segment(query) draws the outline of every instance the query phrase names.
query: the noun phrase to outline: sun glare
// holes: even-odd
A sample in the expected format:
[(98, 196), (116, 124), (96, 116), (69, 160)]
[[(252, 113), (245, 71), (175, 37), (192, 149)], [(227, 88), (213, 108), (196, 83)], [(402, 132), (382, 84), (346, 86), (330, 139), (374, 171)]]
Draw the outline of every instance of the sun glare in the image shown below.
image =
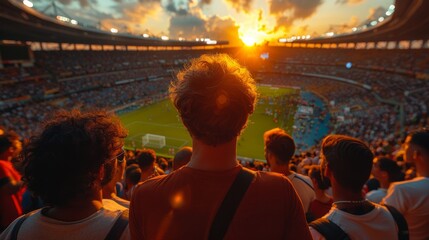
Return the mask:
[(266, 32), (250, 29), (252, 30), (248, 30), (240, 29), (239, 34), (240, 38), (245, 45), (248, 46), (252, 46), (261, 44), (266, 40), (267, 36)]
[(255, 37), (248, 35), (246, 35), (241, 38), (241, 39), (246, 46), (253, 46), (257, 41)]

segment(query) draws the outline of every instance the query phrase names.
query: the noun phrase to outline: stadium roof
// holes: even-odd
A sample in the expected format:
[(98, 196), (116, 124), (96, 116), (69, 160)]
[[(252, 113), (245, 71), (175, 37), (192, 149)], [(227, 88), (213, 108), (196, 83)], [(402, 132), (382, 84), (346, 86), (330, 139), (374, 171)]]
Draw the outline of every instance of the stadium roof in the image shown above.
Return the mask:
[(304, 43), (333, 43), (366, 42), (394, 41), (409, 40), (425, 40), (429, 39), (429, 0), (397, 0), (395, 3), (395, 10), (391, 18), (385, 21), (377, 27), (367, 29), (368, 30), (357, 33), (353, 33), (345, 35), (337, 35), (337, 37), (323, 38), (304, 40), (298, 40), (293, 42)]
[(206, 46), (227, 45), (229, 41), (218, 41), (209, 45), (204, 41), (190, 41), (168, 40), (163, 40), (159, 38), (147, 38), (124, 33), (110, 33), (96, 29), (84, 28), (80, 26), (61, 22), (44, 15), (31, 8), (25, 6), (21, 3), (17, 3), (7, 0), (0, 0), (0, 40), (34, 41), (39, 42), (71, 43), (86, 44), (120, 45), (139, 46), (178, 46), (187, 47)]

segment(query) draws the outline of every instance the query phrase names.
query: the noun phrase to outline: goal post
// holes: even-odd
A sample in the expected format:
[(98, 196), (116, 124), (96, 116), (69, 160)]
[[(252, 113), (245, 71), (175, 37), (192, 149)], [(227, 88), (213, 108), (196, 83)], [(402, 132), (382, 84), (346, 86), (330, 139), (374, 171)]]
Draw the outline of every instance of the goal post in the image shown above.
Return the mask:
[(165, 136), (153, 134), (145, 134), (142, 138), (142, 146), (145, 147), (149, 147), (162, 148), (166, 146), (166, 141)]

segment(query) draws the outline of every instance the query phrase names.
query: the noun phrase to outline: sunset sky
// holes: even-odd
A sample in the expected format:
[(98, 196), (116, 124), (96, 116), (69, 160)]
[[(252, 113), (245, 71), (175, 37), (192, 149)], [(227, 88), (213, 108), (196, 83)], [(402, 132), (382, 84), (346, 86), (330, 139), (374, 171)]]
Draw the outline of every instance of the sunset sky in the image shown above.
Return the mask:
[[(293, 36), (306, 35), (314, 37), (331, 32), (337, 33), (350, 32), (352, 28), (370, 20), (375, 20), (384, 15), (389, 6), (395, 2), (391, 0), (56, 0), (56, 4), (69, 16), (82, 23), (94, 26), (101, 22), (102, 28), (106, 31), (113, 27), (122, 32), (129, 32), (135, 34), (141, 34), (145, 33), (158, 36), (166, 36), (176, 39), (180, 37), (189, 40), (195, 40), (195, 38), (208, 38), (218, 40), (229, 40), (231, 45), (240, 45), (244, 42), (250, 44), (260, 44), (266, 41), (276, 41), (282, 37), (288, 38)], [(33, 0), (36, 9), (41, 10), (45, 9), (53, 0)], [(46, 14), (53, 14), (53, 7), (46, 9)]]

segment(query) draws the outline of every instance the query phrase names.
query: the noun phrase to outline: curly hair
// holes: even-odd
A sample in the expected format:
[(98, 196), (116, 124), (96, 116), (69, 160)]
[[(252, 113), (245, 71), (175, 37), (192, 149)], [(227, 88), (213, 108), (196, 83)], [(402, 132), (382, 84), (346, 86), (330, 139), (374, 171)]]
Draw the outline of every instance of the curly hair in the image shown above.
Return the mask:
[(145, 170), (150, 168), (153, 167), (156, 160), (156, 154), (154, 150), (150, 149), (144, 149), (137, 152), (135, 159), (137, 163), (142, 170)]
[(103, 111), (96, 111), (85, 113), (74, 110), (70, 112), (60, 111), (46, 124), (40, 135), (32, 137), (23, 155), (24, 173), (24, 179), (29, 189), (42, 198), (47, 205), (58, 206), (66, 204), (76, 198), (87, 196), (93, 188), (97, 188), (95, 181), (99, 176), (100, 169), (103, 165), (105, 169), (105, 177), (100, 184), (106, 184), (112, 178), (114, 169), (114, 158), (121, 150), (127, 133), (118, 118)]
[(203, 55), (197, 59), (193, 59), (188, 66), (177, 74), (177, 79), (170, 85), (170, 97), (178, 111), (184, 124), (192, 136), (198, 139), (208, 145), (215, 146), (227, 142), (240, 135), (241, 131), (244, 129), (249, 115), (253, 113), (257, 96), (255, 82), (247, 69), (241, 66), (234, 60), (225, 54), (216, 54), (214, 55)]

